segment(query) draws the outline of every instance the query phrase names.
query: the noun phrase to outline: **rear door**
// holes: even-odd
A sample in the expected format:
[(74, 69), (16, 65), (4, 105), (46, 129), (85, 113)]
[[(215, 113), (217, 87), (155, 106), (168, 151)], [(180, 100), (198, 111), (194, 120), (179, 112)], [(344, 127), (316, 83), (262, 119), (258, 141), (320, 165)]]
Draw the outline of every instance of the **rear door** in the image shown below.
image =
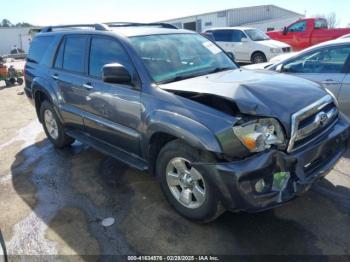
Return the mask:
[(140, 90), (130, 85), (104, 83), (101, 78), (102, 74), (102, 68), (105, 64), (114, 63), (122, 64), (132, 75), (136, 76), (136, 72), (128, 55), (125, 50), (117, 40), (111, 37), (97, 36), (92, 36), (90, 40), (90, 52), (88, 64), (88, 76), (84, 79), (85, 115), (84, 122), (87, 132), (97, 138), (109, 144), (132, 153), (139, 155), (141, 118)]
[(332, 46), (310, 52), (288, 61), (283, 67), (283, 72), (291, 74), (317, 82), (324, 88), (326, 88), (332, 92), (337, 98), (340, 98), (340, 90), (346, 77), (347, 67), (346, 63), (350, 54), (350, 45), (343, 45), (341, 46)]
[(85, 72), (85, 61), (86, 57), (85, 55), (88, 42), (87, 43), (88, 37), (85, 35), (77, 35), (73, 36), (68, 36), (64, 37), (57, 52), (55, 61), (51, 76), (53, 80), (57, 83), (60, 95), (60, 110), (66, 126), (76, 128), (83, 128), (83, 121), (84, 103), (82, 86), (83, 84), (83, 79)]

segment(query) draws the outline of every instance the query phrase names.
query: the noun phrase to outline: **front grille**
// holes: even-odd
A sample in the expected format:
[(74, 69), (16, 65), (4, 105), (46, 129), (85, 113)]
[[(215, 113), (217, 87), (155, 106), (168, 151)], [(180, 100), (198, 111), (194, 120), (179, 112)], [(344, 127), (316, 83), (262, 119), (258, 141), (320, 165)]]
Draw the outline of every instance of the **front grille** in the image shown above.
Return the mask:
[(282, 52), (286, 53), (291, 52), (291, 48), (289, 47), (285, 47), (281, 49), (284, 51)]
[(290, 152), (296, 150), (315, 139), (325, 130), (334, 123), (336, 119), (338, 114), (338, 110), (331, 96), (327, 95), (309, 106), (303, 109), (292, 115), (292, 124), (291, 137), (287, 151)]

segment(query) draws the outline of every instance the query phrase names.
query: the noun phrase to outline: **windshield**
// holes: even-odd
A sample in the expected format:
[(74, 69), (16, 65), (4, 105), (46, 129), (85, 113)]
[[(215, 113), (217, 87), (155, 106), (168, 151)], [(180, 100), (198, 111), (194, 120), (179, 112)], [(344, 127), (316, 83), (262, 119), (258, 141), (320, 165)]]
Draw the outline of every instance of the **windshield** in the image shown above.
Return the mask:
[(155, 82), (160, 83), (164, 83), (178, 81), (183, 79), (231, 69), (236, 69), (237, 67), (233, 61), (219, 48), (213, 43), (201, 35), (193, 34), (169, 34), (165, 35), (155, 35), (131, 37), (130, 40), (132, 45), (143, 61), (148, 71)]
[(247, 29), (249, 30), (245, 30), (245, 32), (249, 37), (251, 40), (255, 41), (259, 41), (270, 40), (270, 37), (265, 34), (265, 33), (260, 30), (256, 29)]

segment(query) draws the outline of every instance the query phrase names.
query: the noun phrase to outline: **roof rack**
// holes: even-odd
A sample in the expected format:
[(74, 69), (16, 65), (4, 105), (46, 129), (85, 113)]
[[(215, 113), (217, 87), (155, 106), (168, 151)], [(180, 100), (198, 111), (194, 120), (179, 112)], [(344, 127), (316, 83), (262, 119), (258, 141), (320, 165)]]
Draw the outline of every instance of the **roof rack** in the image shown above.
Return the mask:
[(110, 27), (136, 27), (138, 26), (143, 27), (141, 26), (148, 27), (146, 26), (152, 27), (156, 27), (172, 29), (178, 29), (177, 27), (171, 24), (167, 23), (143, 23), (125, 22), (109, 22), (104, 24)]
[(53, 29), (61, 29), (70, 28), (74, 28), (78, 29), (82, 27), (88, 28), (92, 28), (96, 30), (103, 31), (108, 31), (109, 29), (109, 27), (107, 25), (103, 24), (70, 24), (72, 25), (68, 25), (50, 26), (42, 28), (40, 32), (51, 32), (55, 30)]

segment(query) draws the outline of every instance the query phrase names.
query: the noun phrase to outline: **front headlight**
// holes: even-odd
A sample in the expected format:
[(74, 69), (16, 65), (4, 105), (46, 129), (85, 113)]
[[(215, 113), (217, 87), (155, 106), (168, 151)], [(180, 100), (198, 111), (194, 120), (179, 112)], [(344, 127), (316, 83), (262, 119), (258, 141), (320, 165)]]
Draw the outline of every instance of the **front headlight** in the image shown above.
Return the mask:
[(276, 119), (270, 118), (262, 118), (242, 124), (243, 125), (233, 127), (234, 133), (246, 148), (251, 152), (260, 152), (266, 149), (268, 149), (273, 145), (284, 145), (285, 139), (283, 131), (279, 123)]
[(279, 48), (270, 48), (270, 52), (273, 53), (280, 53), (281, 51), (281, 49)]

